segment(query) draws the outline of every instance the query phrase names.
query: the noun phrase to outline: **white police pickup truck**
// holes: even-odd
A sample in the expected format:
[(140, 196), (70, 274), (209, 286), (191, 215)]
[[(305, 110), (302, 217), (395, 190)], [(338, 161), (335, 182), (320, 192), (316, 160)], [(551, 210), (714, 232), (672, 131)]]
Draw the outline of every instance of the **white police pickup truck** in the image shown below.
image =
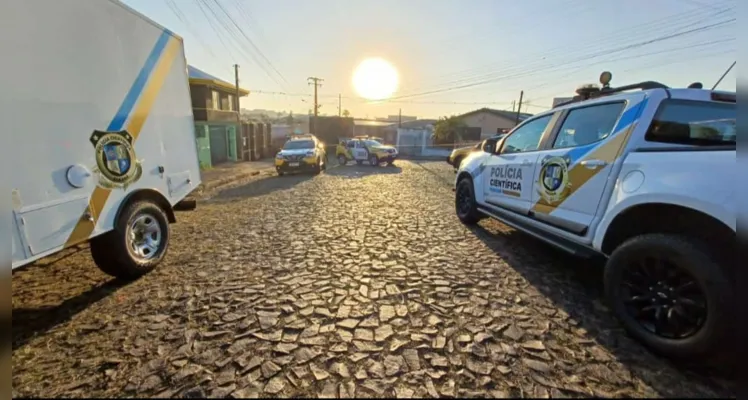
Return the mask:
[(658, 353), (677, 358), (698, 358), (719, 354), (734, 339), (737, 205), (735, 186), (738, 175), (736, 168), (736, 93), (701, 89), (699, 82), (678, 90), (653, 81), (616, 88), (609, 87), (611, 76), (607, 71), (601, 75), (602, 88), (589, 86), (579, 89), (574, 100), (532, 117), (513, 129), (493, 153), (465, 160), (455, 180), (455, 209), (460, 221), (471, 225), (488, 216), (576, 255), (603, 255), (606, 259), (604, 285), (610, 307), (630, 334)]

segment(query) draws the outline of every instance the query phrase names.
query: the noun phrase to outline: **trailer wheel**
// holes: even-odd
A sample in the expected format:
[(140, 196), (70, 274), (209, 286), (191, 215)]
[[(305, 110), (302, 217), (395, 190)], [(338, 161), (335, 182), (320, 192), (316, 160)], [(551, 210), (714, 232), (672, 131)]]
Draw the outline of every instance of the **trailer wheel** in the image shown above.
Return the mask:
[(101, 270), (107, 274), (121, 279), (130, 280), (136, 279), (151, 271), (160, 263), (167, 253), (170, 235), (168, 220), (163, 209), (153, 202), (144, 200), (134, 202), (126, 206), (112, 231), (94, 238), (91, 242), (91, 251), (94, 261)]

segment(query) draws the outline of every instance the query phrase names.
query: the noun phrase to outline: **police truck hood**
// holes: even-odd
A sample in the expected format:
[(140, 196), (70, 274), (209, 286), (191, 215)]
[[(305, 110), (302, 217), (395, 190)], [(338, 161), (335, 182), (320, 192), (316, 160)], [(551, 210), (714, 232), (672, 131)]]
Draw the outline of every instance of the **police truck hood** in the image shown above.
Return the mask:
[(305, 155), (309, 152), (313, 152), (315, 150), (312, 148), (307, 148), (303, 149), (281, 149), (280, 154), (284, 156), (291, 155)]

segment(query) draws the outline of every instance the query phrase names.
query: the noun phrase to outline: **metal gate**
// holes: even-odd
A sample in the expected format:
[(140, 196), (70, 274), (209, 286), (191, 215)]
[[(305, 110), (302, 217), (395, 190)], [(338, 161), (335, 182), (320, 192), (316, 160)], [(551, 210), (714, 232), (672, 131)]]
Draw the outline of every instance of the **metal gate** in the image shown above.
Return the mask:
[(210, 129), (210, 144), (212, 165), (215, 165), (221, 163), (228, 162), (227, 132), (225, 127), (212, 127)]

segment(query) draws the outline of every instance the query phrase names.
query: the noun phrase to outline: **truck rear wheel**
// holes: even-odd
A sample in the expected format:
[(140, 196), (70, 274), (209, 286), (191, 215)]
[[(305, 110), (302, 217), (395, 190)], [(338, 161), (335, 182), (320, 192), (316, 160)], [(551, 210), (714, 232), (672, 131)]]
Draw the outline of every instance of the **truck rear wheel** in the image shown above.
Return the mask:
[(716, 359), (730, 344), (729, 331), (733, 322), (731, 311), (734, 307), (731, 287), (726, 275), (725, 266), (720, 265), (701, 242), (685, 237), (668, 234), (644, 234), (630, 239), (614, 250), (605, 267), (605, 292), (612, 309), (626, 330), (634, 337), (656, 352), (671, 357), (686, 359)]
[(346, 156), (342, 155), (338, 155), (338, 161), (339, 165), (343, 166), (347, 164), (347, 160)]
[(126, 206), (115, 225), (113, 230), (103, 235), (98, 236), (91, 241), (91, 252), (95, 263), (105, 273), (120, 279), (131, 280), (136, 279), (153, 270), (163, 259), (167, 253), (170, 235), (168, 220), (165, 212), (155, 203), (148, 201), (137, 201)]

